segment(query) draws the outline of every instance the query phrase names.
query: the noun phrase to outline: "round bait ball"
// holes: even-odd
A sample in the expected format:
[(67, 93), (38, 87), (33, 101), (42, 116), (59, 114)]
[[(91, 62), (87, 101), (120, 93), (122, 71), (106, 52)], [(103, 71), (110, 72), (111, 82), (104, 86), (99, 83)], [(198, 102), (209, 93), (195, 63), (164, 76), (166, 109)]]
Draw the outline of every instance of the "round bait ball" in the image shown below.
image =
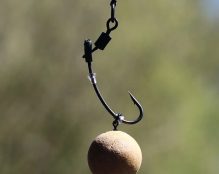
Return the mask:
[(88, 162), (90, 169), (91, 170), (93, 174), (136, 174), (138, 171), (141, 165), (142, 159), (142, 155), (141, 150), (137, 142), (131, 136), (126, 133), (119, 131), (110, 131), (97, 136), (95, 139), (92, 143), (88, 152)]

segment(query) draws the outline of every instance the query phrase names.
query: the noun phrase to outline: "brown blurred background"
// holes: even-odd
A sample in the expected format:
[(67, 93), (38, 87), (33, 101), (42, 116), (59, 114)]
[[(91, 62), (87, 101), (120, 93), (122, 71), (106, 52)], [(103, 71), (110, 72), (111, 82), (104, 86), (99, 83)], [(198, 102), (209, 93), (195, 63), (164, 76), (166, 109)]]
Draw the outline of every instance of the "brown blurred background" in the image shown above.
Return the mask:
[[(138, 174), (219, 174), (219, 168), (219, 65), (219, 18), (211, 13), (212, 8), (207, 8), (208, 2), (184, 0), (173, 1), (169, 0), (141, 1), (126, 0), (118, 2), (116, 14), (119, 21), (119, 28), (111, 35), (113, 39), (104, 52), (97, 52), (94, 56), (94, 67), (101, 91), (111, 107), (131, 119), (138, 113), (126, 92), (130, 90), (139, 100), (145, 109), (145, 117), (139, 124), (131, 126), (121, 125), (119, 129), (128, 133), (136, 139), (142, 148), (143, 156), (143, 164)], [(112, 129), (112, 118), (103, 108), (95, 95), (91, 85), (87, 78), (87, 66), (81, 57), (83, 53), (83, 40), (88, 37), (94, 41), (105, 28), (105, 22), (109, 17), (109, 1), (97, 0), (62, 0), (22, 0), (18, 1), (8, 0), (0, 0), (0, 174), (90, 174), (86, 159), (87, 151), (92, 140), (99, 134)]]

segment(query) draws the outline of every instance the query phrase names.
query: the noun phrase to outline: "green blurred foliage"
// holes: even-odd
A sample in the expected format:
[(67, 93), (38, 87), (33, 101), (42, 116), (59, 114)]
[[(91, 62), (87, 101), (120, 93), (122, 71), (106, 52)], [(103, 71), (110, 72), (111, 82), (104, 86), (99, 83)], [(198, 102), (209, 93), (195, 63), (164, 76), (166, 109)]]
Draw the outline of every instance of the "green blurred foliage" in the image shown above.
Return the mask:
[[(120, 129), (132, 135), (140, 144), (143, 154), (143, 162), (139, 174), (219, 174), (219, 89), (218, 77), (219, 73), (219, 27), (218, 22), (209, 21), (204, 15), (199, 1), (180, 0), (176, 1), (167, 0), (145, 1), (128, 1), (118, 1), (117, 12), (117, 17), (119, 21), (119, 29), (112, 33), (113, 40), (104, 52), (95, 53), (94, 60), (94, 65), (101, 90), (112, 108), (123, 113), (129, 119), (138, 113), (128, 97), (126, 91), (131, 90), (144, 106), (145, 114), (143, 121), (133, 126), (120, 125)], [(75, 174), (90, 173), (86, 159), (87, 151), (92, 140), (99, 134), (112, 129), (111, 124), (112, 120), (98, 101), (87, 78), (87, 69), (86, 65), (81, 57), (83, 53), (83, 40), (87, 37), (95, 40), (101, 32), (105, 30), (105, 22), (109, 16), (109, 10), (108, 1), (95, 0), (91, 1), (67, 0), (60, 1), (54, 0), (35, 1), (31, 0), (1, 0), (0, 11), (0, 174)]]

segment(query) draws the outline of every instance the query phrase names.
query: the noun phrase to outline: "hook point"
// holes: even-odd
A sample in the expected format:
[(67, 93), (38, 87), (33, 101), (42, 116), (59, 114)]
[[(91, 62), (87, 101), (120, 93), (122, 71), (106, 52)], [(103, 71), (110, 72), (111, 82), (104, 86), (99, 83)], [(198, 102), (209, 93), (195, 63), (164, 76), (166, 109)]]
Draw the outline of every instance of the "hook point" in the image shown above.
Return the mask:
[(137, 104), (137, 100), (129, 90), (128, 92), (132, 100), (135, 105)]

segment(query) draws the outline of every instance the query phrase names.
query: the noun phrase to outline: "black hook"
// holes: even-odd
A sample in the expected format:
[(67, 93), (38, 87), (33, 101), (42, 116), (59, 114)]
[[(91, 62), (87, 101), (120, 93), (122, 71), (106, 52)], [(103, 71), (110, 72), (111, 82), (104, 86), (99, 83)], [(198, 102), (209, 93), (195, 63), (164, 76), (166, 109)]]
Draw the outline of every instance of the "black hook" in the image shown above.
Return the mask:
[(94, 44), (95, 46), (96, 47), (92, 48), (92, 41), (89, 39), (84, 41), (84, 49), (85, 53), (83, 57), (88, 64), (89, 74), (89, 78), (92, 84), (96, 94), (98, 97), (100, 101), (106, 110), (113, 116), (114, 120), (113, 122), (114, 130), (116, 130), (118, 125), (122, 123), (129, 124), (135, 124), (139, 122), (143, 117), (143, 109), (141, 105), (135, 97), (129, 92), (129, 94), (133, 102), (137, 107), (139, 110), (139, 115), (136, 120), (131, 121), (125, 120), (125, 117), (120, 113), (116, 113), (111, 109), (102, 96), (98, 88), (97, 83), (96, 76), (92, 69), (92, 53), (99, 49), (104, 50), (107, 45), (110, 41), (111, 40), (110, 33), (118, 27), (118, 22), (116, 18), (115, 17), (115, 9), (117, 1), (115, 0), (111, 0), (110, 7), (111, 5), (111, 18), (108, 19), (106, 23), (107, 30), (106, 32), (102, 32), (101, 34)]
[(92, 44), (91, 40), (87, 39), (89, 40), (85, 40), (84, 45), (85, 54), (84, 57), (86, 61), (88, 64), (89, 74), (89, 78), (92, 84), (96, 94), (104, 107), (109, 113), (113, 116), (114, 120), (113, 122), (114, 130), (116, 130), (118, 125), (121, 123), (130, 124), (135, 124), (139, 122), (143, 117), (143, 109), (141, 105), (135, 97), (129, 92), (129, 94), (134, 104), (136, 105), (139, 110), (139, 115), (136, 120), (132, 121), (125, 120), (125, 117), (120, 113), (116, 113), (111, 109), (102, 96), (98, 88), (97, 83), (96, 76), (94, 72), (93, 74), (92, 66), (91, 61), (92, 63)]

